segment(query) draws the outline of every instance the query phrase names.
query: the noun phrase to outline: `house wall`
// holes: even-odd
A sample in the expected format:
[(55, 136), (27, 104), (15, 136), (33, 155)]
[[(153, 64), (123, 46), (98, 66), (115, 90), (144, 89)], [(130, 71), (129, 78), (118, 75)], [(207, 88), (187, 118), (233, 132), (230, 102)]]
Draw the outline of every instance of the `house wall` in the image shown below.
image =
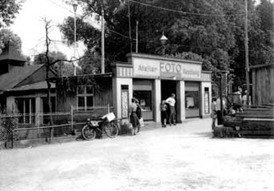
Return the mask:
[[(43, 103), (42, 98), (46, 98), (47, 96), (45, 91), (27, 91), (25, 92), (17, 92), (11, 95), (9, 95), (6, 97), (6, 101), (7, 105), (6, 106), (6, 112), (9, 114), (18, 112), (18, 109), (16, 99), (23, 98), (34, 98), (35, 100), (34, 104), (35, 110), (34, 114), (35, 116), (35, 120), (30, 122), (29, 124), (31, 124), (35, 123), (35, 125), (39, 125), (43, 123), (43, 117), (38, 115), (44, 112), (43, 107)], [(55, 97), (55, 95), (52, 91), (51, 96), (51, 97)], [(26, 113), (27, 115), (30, 113)]]
[[(112, 82), (112, 78), (110, 77), (108, 78), (100, 78), (96, 79), (96, 82), (93, 99), (93, 106), (101, 107), (105, 107), (110, 106), (108, 107), (113, 107), (113, 103)], [(59, 80), (56, 84), (57, 104), (57, 111), (60, 112), (66, 112), (70, 111), (72, 106), (77, 109), (77, 89), (78, 88), (74, 87), (74, 91), (69, 91), (63, 90), (62, 85)]]
[(264, 66), (259, 67), (261, 66), (251, 68), (252, 70), (252, 95), (251, 100), (253, 105), (273, 104), (274, 102), (274, 65), (266, 65)]
[(108, 106), (113, 107), (113, 102), (112, 85), (112, 79), (110, 78), (106, 78), (108, 79), (97, 80), (96, 82), (98, 85), (99, 86), (98, 91), (95, 91), (94, 94), (94, 106), (105, 106), (110, 105)]

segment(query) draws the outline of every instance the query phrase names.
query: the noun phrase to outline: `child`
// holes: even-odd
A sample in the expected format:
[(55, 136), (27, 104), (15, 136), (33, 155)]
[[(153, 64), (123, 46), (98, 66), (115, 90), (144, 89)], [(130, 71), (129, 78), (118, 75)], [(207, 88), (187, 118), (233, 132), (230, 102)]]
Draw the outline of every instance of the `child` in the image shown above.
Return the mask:
[(162, 127), (166, 127), (167, 119), (167, 115), (168, 117), (167, 112), (167, 105), (164, 99), (161, 104), (161, 117)]

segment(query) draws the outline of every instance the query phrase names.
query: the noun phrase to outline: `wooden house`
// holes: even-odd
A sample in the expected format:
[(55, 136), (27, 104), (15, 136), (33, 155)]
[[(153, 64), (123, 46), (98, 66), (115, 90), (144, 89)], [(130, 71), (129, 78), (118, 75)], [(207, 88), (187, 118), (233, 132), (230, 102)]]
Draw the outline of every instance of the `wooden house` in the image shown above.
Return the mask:
[(252, 72), (252, 90), (253, 88), (252, 95), (252, 104), (255, 105), (274, 105), (274, 62), (273, 64), (259, 65), (254, 66), (250, 67)]
[(269, 64), (265, 65), (258, 65), (250, 67), (252, 72), (252, 95), (251, 99), (253, 105), (246, 107), (242, 113), (237, 113), (232, 126), (236, 126), (240, 127), (240, 133), (242, 137), (270, 138), (274, 138), (274, 64)]
[(75, 76), (64, 77), (58, 78), (51, 78), (52, 82), (56, 84), (56, 112), (66, 112), (70, 111), (74, 112), (74, 116), (78, 114), (80, 115), (73, 120), (77, 121), (85, 121), (87, 117), (96, 118), (101, 116), (105, 114), (109, 111), (113, 111), (113, 100), (112, 77), (112, 73), (107, 73), (105, 74), (79, 75)]
[[(25, 60), (23, 56), (13, 46), (9, 46), (0, 55), (0, 66), (1, 70), (0, 77), (0, 99), (1, 113), (5, 113), (10, 114), (10, 113), (23, 115), (19, 119), (19, 123), (26, 124), (37, 124), (39, 120), (35, 118), (37, 113), (47, 112), (47, 94), (46, 73), (46, 69), (45, 65), (25, 65)], [(51, 94), (53, 106), (55, 109), (55, 84), (51, 83)], [(55, 71), (50, 71), (50, 77), (56, 76)]]

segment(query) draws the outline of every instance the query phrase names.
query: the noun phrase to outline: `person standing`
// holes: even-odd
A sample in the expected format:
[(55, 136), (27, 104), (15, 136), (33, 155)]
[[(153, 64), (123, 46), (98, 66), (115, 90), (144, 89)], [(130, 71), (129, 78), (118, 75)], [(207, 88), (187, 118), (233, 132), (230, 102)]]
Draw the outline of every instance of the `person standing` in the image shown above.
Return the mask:
[(249, 103), (247, 103), (247, 90), (245, 90), (244, 95), (242, 97), (242, 104), (243, 106), (250, 105), (251, 105), (251, 96), (249, 96)]
[(167, 111), (168, 107), (164, 99), (161, 104), (161, 119), (162, 127), (166, 127), (167, 119), (168, 115)]
[(214, 130), (216, 126), (217, 113), (216, 108), (216, 98), (214, 98), (212, 99), (211, 110), (211, 115), (210, 115), (212, 119), (212, 130)]
[(173, 92), (170, 97), (166, 100), (166, 103), (168, 103), (170, 108), (169, 124), (171, 125), (173, 125), (171, 124), (176, 125), (176, 121), (175, 117), (176, 117), (175, 105), (176, 101), (175, 99), (175, 95)]
[[(136, 112), (139, 122), (139, 125), (137, 127), (137, 133), (141, 132), (140, 131), (141, 125), (144, 125), (143, 122), (142, 113), (142, 109), (139, 103), (139, 100), (135, 98), (136, 103), (137, 107)], [(141, 123), (142, 121), (142, 124)]]
[(133, 98), (131, 100), (132, 103), (129, 106), (130, 122), (132, 125), (132, 129), (131, 133), (132, 135), (136, 135), (137, 133), (137, 129), (140, 124), (139, 125), (139, 121), (136, 111), (137, 111), (137, 107), (136, 100), (137, 99)]

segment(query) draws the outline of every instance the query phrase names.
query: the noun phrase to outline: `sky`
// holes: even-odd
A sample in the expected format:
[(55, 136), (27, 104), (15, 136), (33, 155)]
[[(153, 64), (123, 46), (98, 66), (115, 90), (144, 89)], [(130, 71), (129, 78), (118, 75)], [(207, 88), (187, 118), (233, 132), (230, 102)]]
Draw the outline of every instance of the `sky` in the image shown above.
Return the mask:
[[(73, 46), (68, 47), (68, 46), (60, 41), (64, 40), (60, 31), (57, 25), (62, 23), (64, 19), (69, 16), (74, 16), (74, 12), (72, 6), (65, 4), (64, 0), (26, 0), (23, 4), (22, 8), (13, 23), (10, 27), (12, 31), (20, 37), (22, 41), (22, 51), (23, 55), (32, 57), (46, 50), (45, 41), (45, 23), (43, 19), (51, 20), (51, 25), (52, 25), (49, 36), (52, 40), (56, 40), (57, 42), (52, 43), (51, 50), (60, 51), (67, 55), (67, 60), (74, 56), (74, 50)], [(82, 54), (83, 54), (84, 48), (82, 45), (79, 45), (76, 52), (76, 58)]]

